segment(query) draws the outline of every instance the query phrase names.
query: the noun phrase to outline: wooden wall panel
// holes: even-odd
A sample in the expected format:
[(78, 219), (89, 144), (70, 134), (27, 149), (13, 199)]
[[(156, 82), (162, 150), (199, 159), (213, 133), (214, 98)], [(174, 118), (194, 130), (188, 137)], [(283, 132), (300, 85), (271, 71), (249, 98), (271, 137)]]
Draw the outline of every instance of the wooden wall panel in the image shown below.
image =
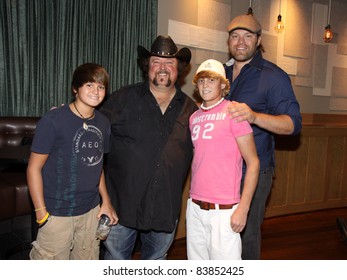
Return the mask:
[[(275, 172), (274, 184), (273, 185), (270, 197), (270, 200), (274, 202), (272, 203), (273, 207), (278, 207), (285, 206), (287, 203), (288, 190), (287, 186), (288, 178), (284, 175), (286, 175), (285, 170), (287, 170), (288, 158), (288, 153), (284, 151), (279, 151), (277, 154), (276, 158), (277, 168)], [(277, 174), (283, 174), (282, 176), (278, 176)]]
[(277, 164), (276, 169), (276, 177), (274, 181), (272, 192), (267, 204), (266, 217), (270, 217), (295, 213), (311, 211), (323, 209), (347, 206), (347, 126), (339, 125), (333, 126), (309, 125), (303, 127), (298, 146), (295, 148), (292, 142), (296, 142), (294, 137), (276, 137), (277, 144), (276, 153)]
[(307, 200), (312, 202), (316, 201), (320, 201), (324, 199), (324, 191), (325, 173), (324, 171), (326, 167), (327, 149), (328, 141), (327, 137), (309, 137), (309, 147), (308, 170), (308, 175), (307, 173), (308, 179), (306, 185), (303, 184), (303, 186), (306, 186), (307, 194)]
[(328, 166), (327, 171), (329, 171), (327, 175), (326, 184), (327, 185), (326, 192), (326, 198), (329, 200), (334, 200), (339, 199), (343, 196), (342, 191), (343, 183), (342, 179), (343, 173), (344, 162), (346, 158), (346, 148), (345, 150), (346, 144), (346, 138), (342, 136), (340, 137), (334, 136), (329, 140), (327, 166)]
[[(301, 139), (299, 149), (289, 152), (293, 154), (291, 163), (294, 169), (294, 171), (291, 176), (291, 184), (288, 186), (290, 195), (288, 198), (288, 204), (300, 204), (304, 203), (307, 195), (307, 190), (303, 187), (306, 183), (309, 172), (308, 170), (309, 158), (308, 156), (310, 152), (309, 147), (309, 143), (308, 139)], [(290, 172), (289, 168), (286, 172)], [(282, 139), (285, 141), (285, 138)]]

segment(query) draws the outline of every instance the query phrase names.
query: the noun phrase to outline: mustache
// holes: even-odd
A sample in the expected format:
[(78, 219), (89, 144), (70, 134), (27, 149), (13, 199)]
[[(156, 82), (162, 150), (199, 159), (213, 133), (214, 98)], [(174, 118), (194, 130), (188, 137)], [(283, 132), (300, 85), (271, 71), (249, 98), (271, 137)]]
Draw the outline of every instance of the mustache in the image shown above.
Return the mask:
[(170, 87), (172, 83), (172, 81), (170, 77), (170, 72), (165, 69), (161, 69), (155, 73), (155, 76), (153, 80), (153, 84), (156, 86), (159, 86), (158, 78), (159, 79), (161, 78), (157, 76), (159, 75), (162, 74), (165, 74), (169, 76), (168, 80), (165, 86), (168, 87)]
[(163, 69), (159, 70), (156, 74), (158, 75), (161, 74), (165, 74), (169, 75), (170, 74), (167, 70)]

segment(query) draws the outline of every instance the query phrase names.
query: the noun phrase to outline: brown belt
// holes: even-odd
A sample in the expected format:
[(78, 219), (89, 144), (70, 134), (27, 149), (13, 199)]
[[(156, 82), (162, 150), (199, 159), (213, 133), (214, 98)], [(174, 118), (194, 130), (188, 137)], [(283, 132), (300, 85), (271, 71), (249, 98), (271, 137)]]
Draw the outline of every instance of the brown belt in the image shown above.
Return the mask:
[[(216, 204), (202, 201), (194, 199), (192, 199), (192, 203), (193, 202), (198, 205), (203, 210), (214, 210), (219, 208), (220, 209), (229, 209), (233, 208), (233, 206), (237, 203), (233, 204)], [(218, 205), (217, 207), (215, 206)]]

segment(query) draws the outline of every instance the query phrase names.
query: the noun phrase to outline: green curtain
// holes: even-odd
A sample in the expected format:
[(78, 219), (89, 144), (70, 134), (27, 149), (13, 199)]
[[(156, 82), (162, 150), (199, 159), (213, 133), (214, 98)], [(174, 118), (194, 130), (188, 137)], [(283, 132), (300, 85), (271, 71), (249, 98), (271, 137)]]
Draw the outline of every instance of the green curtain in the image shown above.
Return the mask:
[(137, 64), (137, 46), (142, 45), (148, 48), (156, 36), (157, 14), (157, 0), (2, 0), (0, 6), (0, 116), (41, 116), (52, 107), (70, 102), (72, 97), (70, 86), (73, 70), (82, 63), (93, 62), (103, 65), (109, 73), (111, 78), (110, 92), (122, 86), (140, 81), (142, 77)]

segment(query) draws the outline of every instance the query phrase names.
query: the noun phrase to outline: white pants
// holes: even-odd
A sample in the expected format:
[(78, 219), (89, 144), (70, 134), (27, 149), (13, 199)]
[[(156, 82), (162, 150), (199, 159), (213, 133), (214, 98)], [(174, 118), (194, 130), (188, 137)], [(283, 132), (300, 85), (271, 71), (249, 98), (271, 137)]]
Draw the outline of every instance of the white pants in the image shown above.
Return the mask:
[(232, 209), (218, 210), (203, 210), (189, 198), (187, 202), (186, 218), (187, 236), (187, 252), (189, 260), (241, 260), (241, 250), (242, 252), (240, 234), (233, 231), (230, 225), (230, 218), (238, 205), (235, 205)]

